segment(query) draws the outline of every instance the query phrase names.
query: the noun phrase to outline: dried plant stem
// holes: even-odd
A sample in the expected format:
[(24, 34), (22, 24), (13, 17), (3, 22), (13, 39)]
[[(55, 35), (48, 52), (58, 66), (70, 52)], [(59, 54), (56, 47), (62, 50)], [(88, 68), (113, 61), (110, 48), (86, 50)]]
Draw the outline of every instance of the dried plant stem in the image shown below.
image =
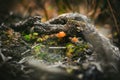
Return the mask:
[(112, 7), (109, 0), (107, 0), (108, 5), (109, 7), (114, 20), (114, 21), (118, 34), (120, 34), (119, 28), (117, 22), (115, 15), (114, 15)]

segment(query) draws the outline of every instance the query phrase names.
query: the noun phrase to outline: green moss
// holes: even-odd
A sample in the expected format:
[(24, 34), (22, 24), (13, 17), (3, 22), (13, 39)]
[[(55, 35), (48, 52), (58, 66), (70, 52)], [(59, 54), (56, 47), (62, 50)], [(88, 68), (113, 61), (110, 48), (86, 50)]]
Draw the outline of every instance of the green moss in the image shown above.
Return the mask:
[(25, 35), (24, 38), (26, 41), (30, 41), (31, 39), (31, 35), (29, 34), (27, 35)]

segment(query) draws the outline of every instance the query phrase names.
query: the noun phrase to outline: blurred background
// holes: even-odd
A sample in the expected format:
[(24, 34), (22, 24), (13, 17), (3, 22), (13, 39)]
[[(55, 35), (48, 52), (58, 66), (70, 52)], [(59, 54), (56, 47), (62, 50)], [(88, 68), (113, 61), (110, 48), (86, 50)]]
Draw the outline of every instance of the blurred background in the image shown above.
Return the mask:
[(107, 37), (112, 40), (112, 41), (116, 46), (120, 47), (120, 13), (120, 0), (0, 0), (0, 24), (4, 22), (9, 19), (10, 15), (12, 15), (16, 16), (21, 19), (27, 18), (31, 16), (35, 16), (37, 15), (42, 16), (42, 22), (45, 22), (47, 20), (57, 16), (64, 13), (73, 12), (77, 12), (85, 15), (89, 17), (96, 26), (98, 30), (99, 31)]

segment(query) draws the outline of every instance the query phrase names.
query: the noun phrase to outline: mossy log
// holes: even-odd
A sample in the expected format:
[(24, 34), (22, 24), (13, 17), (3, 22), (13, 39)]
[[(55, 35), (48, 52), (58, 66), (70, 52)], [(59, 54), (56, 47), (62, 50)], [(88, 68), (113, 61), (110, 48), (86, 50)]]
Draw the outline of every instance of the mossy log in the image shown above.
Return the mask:
[[(70, 35), (77, 35), (77, 33), (81, 32), (87, 42), (88, 42), (92, 45), (97, 56), (95, 63), (99, 64), (102, 70), (106, 73), (112, 72), (111, 73), (115, 72), (115, 75), (119, 77), (120, 65), (120, 53), (119, 49), (110, 42), (110, 40), (98, 32), (95, 27), (86, 16), (76, 13), (68, 13), (59, 16), (48, 21), (43, 23), (40, 21), (41, 17), (37, 16), (38, 17), (33, 17), (21, 22), (15, 24), (10, 26), (16, 31), (20, 31), (20, 32), (24, 30), (25, 31), (29, 33), (30, 32), (36, 32), (40, 34), (38, 35), (47, 34), (52, 34), (60, 32), (58, 31), (63, 31)], [(79, 36), (81, 36), (80, 34)]]
[[(50, 24), (54, 25), (53, 24), (57, 25), (58, 24), (64, 25), (68, 30), (65, 30), (69, 32), (69, 29), (71, 29), (71, 28), (75, 30), (72, 31), (71, 34), (75, 33), (73, 31), (78, 32), (78, 31), (82, 31), (82, 33), (87, 41), (91, 44), (92, 44), (93, 47), (97, 55), (97, 60), (101, 65), (103, 68), (104, 69), (109, 68), (107, 67), (113, 66), (111, 67), (115, 69), (114, 70), (118, 71), (119, 66), (120, 62), (119, 63), (120, 59), (120, 53), (119, 49), (110, 42), (110, 40), (100, 33), (99, 33), (95, 27), (86, 16), (76, 13), (67, 13), (69, 14), (64, 14), (57, 17), (46, 22), (46, 23)], [(71, 27), (75, 26), (74, 27), (74, 28)], [(69, 28), (67, 27), (69, 26)]]
[(14, 30), (21, 31), (26, 30), (30, 32), (31, 31), (39, 33), (40, 35), (45, 34), (51, 34), (56, 33), (60, 31), (62, 31), (66, 32), (66, 33), (71, 35), (76, 34), (76, 36), (78, 32), (82, 32), (82, 33), (87, 41), (93, 46), (95, 51), (97, 55), (97, 60), (101, 63), (99, 64), (110, 66), (110, 65), (114, 66), (113, 65), (117, 67), (117, 66), (119, 63), (120, 58), (120, 54), (119, 49), (112, 44), (109, 39), (108, 39), (97, 31), (94, 26), (86, 16), (76, 13), (66, 13), (68, 14), (64, 14), (50, 20), (44, 23), (40, 22), (41, 17), (38, 17), (40, 16), (30, 18), (22, 22), (17, 23), (14, 25), (12, 25), (12, 27)]

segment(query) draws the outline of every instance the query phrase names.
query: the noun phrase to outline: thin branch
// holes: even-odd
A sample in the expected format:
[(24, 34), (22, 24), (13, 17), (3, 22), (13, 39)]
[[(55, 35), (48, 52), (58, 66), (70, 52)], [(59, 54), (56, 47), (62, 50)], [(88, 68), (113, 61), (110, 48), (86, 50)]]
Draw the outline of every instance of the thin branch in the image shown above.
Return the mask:
[(23, 55), (24, 55), (29, 52), (37, 46), (41, 44), (37, 44), (33, 46), (30, 48), (32, 49), (28, 49), (22, 53), (20, 54)]
[(117, 32), (120, 34), (119, 28), (117, 22), (115, 15), (114, 15), (112, 7), (109, 0), (107, 0), (108, 4), (109, 7), (114, 20), (114, 22), (116, 26)]

